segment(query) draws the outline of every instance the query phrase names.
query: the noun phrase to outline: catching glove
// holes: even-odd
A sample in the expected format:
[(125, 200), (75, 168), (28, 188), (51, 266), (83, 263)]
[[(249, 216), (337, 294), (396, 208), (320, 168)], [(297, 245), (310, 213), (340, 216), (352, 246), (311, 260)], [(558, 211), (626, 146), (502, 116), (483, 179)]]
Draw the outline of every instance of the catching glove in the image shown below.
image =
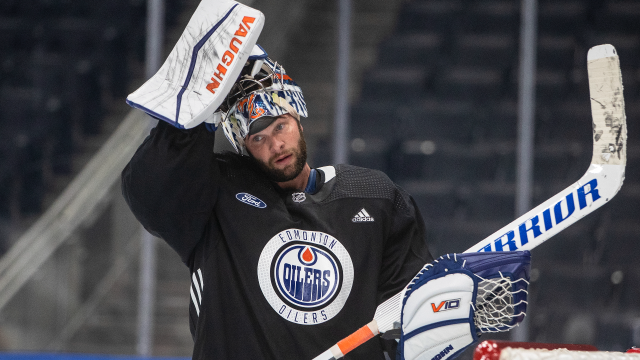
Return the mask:
[(530, 251), (525, 251), (512, 252), (457, 254), (448, 254), (429, 264), (414, 278), (404, 297), (401, 322), (401, 335), (396, 358), (406, 360), (441, 360), (455, 358), (468, 346), (477, 340), (480, 333), (508, 331), (524, 319), (530, 266)]

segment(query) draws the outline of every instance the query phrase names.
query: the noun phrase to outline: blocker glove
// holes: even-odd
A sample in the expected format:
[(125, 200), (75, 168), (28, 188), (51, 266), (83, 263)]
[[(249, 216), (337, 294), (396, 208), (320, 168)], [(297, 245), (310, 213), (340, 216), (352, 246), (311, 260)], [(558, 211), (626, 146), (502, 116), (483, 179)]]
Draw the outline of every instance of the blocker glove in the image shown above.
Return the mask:
[(517, 251), (515, 252), (486, 252), (445, 255), (425, 266), (413, 280), (404, 296), (401, 321), (401, 335), (396, 358), (406, 360), (439, 360), (455, 358), (468, 346), (475, 342), (481, 333), (508, 331), (524, 319), (525, 314), (530, 265), (530, 251)]

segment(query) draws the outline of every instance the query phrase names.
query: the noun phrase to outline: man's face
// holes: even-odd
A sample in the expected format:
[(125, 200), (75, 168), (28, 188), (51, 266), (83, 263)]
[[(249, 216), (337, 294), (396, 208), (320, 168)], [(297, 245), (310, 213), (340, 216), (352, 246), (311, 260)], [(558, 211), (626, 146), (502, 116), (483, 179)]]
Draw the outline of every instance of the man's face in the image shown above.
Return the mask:
[(286, 114), (276, 118), (268, 127), (257, 133), (248, 136), (245, 140), (245, 146), (258, 165), (271, 181), (278, 182), (285, 182), (293, 179), (300, 174), (304, 167), (307, 159), (306, 145), (299, 122), (292, 115)]

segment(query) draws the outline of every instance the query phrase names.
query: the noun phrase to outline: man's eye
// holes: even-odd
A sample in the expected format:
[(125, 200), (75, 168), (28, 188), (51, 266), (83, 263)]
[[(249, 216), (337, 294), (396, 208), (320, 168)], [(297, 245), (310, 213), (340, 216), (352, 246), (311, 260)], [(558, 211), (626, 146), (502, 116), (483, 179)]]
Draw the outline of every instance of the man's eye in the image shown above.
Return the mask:
[(278, 124), (276, 128), (277, 130), (281, 130), (283, 129), (285, 125), (281, 123), (282, 124)]
[(262, 140), (264, 138), (261, 136), (255, 136), (253, 139), (254, 142), (258, 142)]

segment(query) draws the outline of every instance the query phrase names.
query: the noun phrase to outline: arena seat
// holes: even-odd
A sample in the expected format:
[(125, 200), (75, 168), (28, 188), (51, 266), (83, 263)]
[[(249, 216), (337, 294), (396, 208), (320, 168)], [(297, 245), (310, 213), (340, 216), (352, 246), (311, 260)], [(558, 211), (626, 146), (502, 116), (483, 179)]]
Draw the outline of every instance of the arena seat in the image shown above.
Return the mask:
[(409, 33), (405, 34), (395, 34), (381, 44), (379, 54), (379, 66), (424, 65), (428, 66), (437, 64), (439, 58), (440, 59), (443, 48), (444, 39), (443, 35), (436, 33)]
[(516, 40), (513, 33), (474, 33), (462, 34), (455, 36), (453, 43), (452, 58), (455, 63), (462, 66), (481, 66), (485, 67), (489, 66), (499, 69), (505, 69), (513, 66), (517, 63), (518, 55), (518, 49)]
[(501, 97), (504, 92), (504, 75), (502, 71), (491, 68), (465, 67), (450, 67), (438, 72), (434, 85), (436, 91), (446, 97), (463, 98), (470, 98), (476, 100), (487, 100), (492, 98)]
[(583, 1), (575, 0), (547, 0), (540, 2), (539, 7), (538, 19), (539, 23), (538, 25), (540, 33), (545, 34), (560, 34), (564, 35), (575, 34), (579, 34), (585, 26), (587, 20), (588, 10), (587, 6)]
[(608, 31), (615, 31), (630, 34), (638, 34), (640, 31), (640, 25), (637, 20), (640, 16), (640, 4), (635, 1), (616, 1), (608, 0), (599, 12), (597, 12), (595, 24), (599, 30)]
[(456, 28), (461, 13), (463, 9), (463, 2), (455, 0), (450, 1), (442, 0), (434, 1), (418, 1), (408, 2), (400, 11), (398, 22), (398, 31), (401, 33), (413, 33), (419, 31), (436, 31), (447, 32)]
[(502, 32), (506, 34), (517, 34), (519, 27), (519, 3), (506, 0), (490, 0), (467, 3), (463, 14), (459, 20), (458, 26), (461, 31), (465, 33), (473, 33)]
[(538, 37), (537, 54), (537, 66), (543, 68), (554, 68), (567, 71), (572, 68), (576, 59), (575, 53), (577, 45), (577, 41), (573, 35), (542, 35)]
[(422, 92), (429, 70), (423, 66), (409, 66), (403, 67), (380, 68), (364, 77), (362, 95), (374, 98), (385, 98), (391, 96), (395, 96), (414, 97)]

